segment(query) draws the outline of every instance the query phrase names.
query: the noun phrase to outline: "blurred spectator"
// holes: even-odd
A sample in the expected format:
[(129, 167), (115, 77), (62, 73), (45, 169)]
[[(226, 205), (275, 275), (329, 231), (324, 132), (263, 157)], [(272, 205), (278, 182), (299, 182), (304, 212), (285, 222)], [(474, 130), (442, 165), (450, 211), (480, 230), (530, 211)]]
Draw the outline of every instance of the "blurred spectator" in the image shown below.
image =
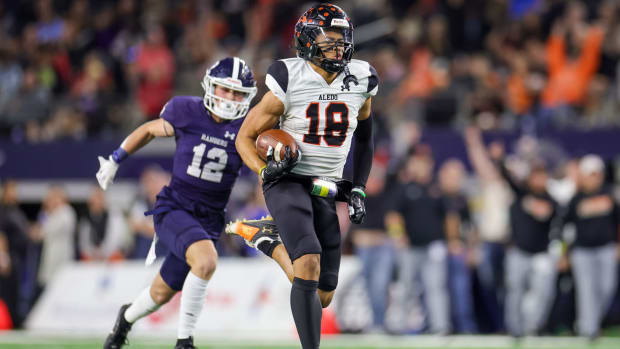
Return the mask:
[(577, 186), (579, 181), (579, 159), (570, 159), (559, 166), (558, 170), (559, 174), (549, 179), (547, 185), (549, 193), (557, 203), (561, 206), (563, 210), (567, 207), (570, 201), (574, 196), (577, 190)]
[(508, 332), (513, 336), (517, 337), (536, 334), (540, 332), (546, 323), (555, 295), (555, 285), (557, 273), (556, 266), (557, 261), (549, 251), (552, 228), (552, 220), (558, 212), (557, 204), (551, 197), (547, 191), (548, 174), (546, 169), (542, 163), (530, 162), (524, 183), (517, 182), (507, 168), (503, 159), (503, 151), (497, 150), (492, 155), (501, 174), (514, 192), (515, 199), (510, 208), (511, 246), (507, 252), (505, 271), (507, 293), (506, 298), (505, 319)]
[(133, 66), (134, 73), (138, 87), (137, 98), (142, 111), (146, 118), (152, 119), (158, 116), (162, 108), (166, 102), (172, 95), (172, 86), (175, 69), (173, 56), (165, 41), (165, 34), (161, 26), (155, 25), (148, 28), (146, 40), (140, 45), (134, 68)]
[[(483, 129), (516, 128), (525, 123), (535, 125), (594, 127), (619, 124), (615, 117), (620, 109), (618, 94), (618, 74), (620, 15), (617, 2), (610, 0), (561, 2), (460, 0), (412, 2), (387, 1), (373, 2), (358, 0), (344, 4), (361, 30), (356, 32), (356, 57), (372, 62), (382, 78), (384, 93), (372, 101), (385, 112), (395, 130), (403, 120), (425, 121), (436, 126), (458, 126), (462, 120), (473, 119)], [(7, 52), (0, 71), (8, 78), (0, 80), (0, 119), (18, 128), (12, 139), (19, 141), (29, 137), (38, 141), (39, 123), (55, 112), (56, 98), (39, 98), (34, 105), (16, 97), (11, 113), (3, 112), (3, 102), (14, 96), (20, 70), (35, 72), (36, 92), (39, 87), (63, 101), (70, 97), (86, 118), (89, 136), (108, 136), (122, 133), (121, 129), (144, 118), (155, 118), (174, 91), (190, 94), (197, 90), (196, 75), (205, 71), (205, 62), (227, 55), (240, 55), (254, 66), (259, 82), (271, 60), (291, 55), (292, 28), (305, 3), (286, 1), (145, 2), (133, 0), (95, 2), (84, 0), (57, 3), (51, 0), (38, 0), (0, 8), (0, 52)], [(572, 124), (573, 119), (585, 122)]]
[(352, 239), (356, 255), (361, 259), (364, 276), (373, 314), (372, 328), (367, 329), (371, 332), (385, 332), (385, 317), (388, 299), (388, 288), (392, 277), (395, 260), (395, 251), (392, 239), (387, 234), (385, 227), (384, 218), (386, 213), (389, 196), (385, 189), (386, 185), (385, 170), (384, 166), (375, 161), (372, 167), (366, 186), (366, 205), (367, 215), (365, 220), (361, 225), (352, 225)]
[[(128, 258), (135, 259), (142, 259), (146, 258), (152, 243), (155, 232), (155, 230), (152, 216), (145, 216), (144, 213), (154, 208), (157, 195), (166, 184), (170, 183), (170, 175), (158, 166), (150, 166), (143, 171), (140, 178), (140, 190), (137, 196), (134, 200), (130, 208), (128, 219), (129, 227), (133, 235), (133, 246), (130, 253), (128, 254)], [(166, 256), (168, 251), (162, 243), (156, 245), (156, 256)]]
[(512, 72), (508, 79), (506, 89), (507, 98), (507, 103), (512, 112), (518, 115), (523, 115), (530, 111), (534, 102), (531, 81), (530, 72), (527, 59), (522, 52), (516, 52), (516, 55), (512, 59)]
[(576, 284), (577, 322), (577, 330), (580, 335), (589, 337), (593, 339), (599, 336), (602, 320), (610, 306), (617, 287), (618, 277), (618, 237), (620, 213), (617, 203), (610, 189), (604, 186), (604, 164), (600, 157), (593, 155), (586, 155), (579, 163), (579, 190), (569, 204), (566, 219), (566, 223), (574, 223), (576, 227), (576, 238), (570, 253), (570, 259)]
[(37, 39), (39, 43), (48, 43), (58, 41), (62, 36), (65, 29), (65, 21), (57, 15), (54, 11), (52, 0), (38, 0), (36, 3), (35, 8), (38, 21), (36, 25)]
[(74, 210), (67, 201), (65, 192), (60, 186), (51, 186), (44, 199), (41, 211), (39, 212), (38, 223), (33, 226), (30, 232), (30, 236), (33, 241), (42, 243), (42, 253), (37, 277), (39, 293), (55, 277), (62, 267), (75, 259), (74, 240), (77, 221), (76, 214)]
[(22, 84), (23, 74), (22, 68), (14, 59), (8, 51), (4, 49), (0, 49), (0, 81), (3, 81), (0, 85), (0, 128), (9, 128), (14, 118), (9, 115), (11, 105), (19, 93)]
[(441, 166), (439, 173), (439, 184), (441, 191), (445, 214), (445, 234), (447, 239), (448, 255), (448, 266), (449, 272), (448, 281), (451, 299), (451, 307), (454, 329), (457, 333), (477, 333), (478, 329), (475, 317), (473, 298), (473, 287), (470, 268), (472, 261), (471, 256), (474, 230), (472, 224), (468, 201), (463, 192), (463, 183), (465, 172), (463, 164), (458, 159), (450, 159)]
[(402, 254), (399, 263), (401, 281), (409, 290), (406, 294), (415, 295), (416, 278), (420, 275), (424, 292), (424, 298), (429, 321), (430, 332), (437, 334), (446, 334), (450, 332), (450, 309), (447, 280), (447, 253), (444, 232), (445, 214), (441, 199), (440, 189), (433, 183), (433, 173), (434, 161), (427, 146), (423, 145), (418, 145), (407, 158), (403, 172), (403, 183), (392, 198), (391, 209), (386, 216), (386, 226), (391, 230), (396, 226), (404, 227), (409, 244), (409, 248)]
[(7, 180), (2, 183), (0, 206), (0, 297), (7, 305), (14, 327), (20, 328), (25, 316), (23, 309), (19, 309), (19, 303), (21, 295), (22, 281), (25, 266), (28, 241), (28, 235), (29, 224), (25, 215), (19, 206), (17, 195), (17, 186), (15, 181), (11, 180)]
[[(41, 85), (37, 72), (33, 67), (29, 67), (24, 70), (19, 92), (8, 104), (3, 116), (4, 120), (8, 127), (15, 131), (15, 126), (23, 126), (30, 122), (34, 122), (37, 126), (47, 117), (50, 106), (51, 94), (50, 90)], [(38, 142), (40, 138), (38, 136), (31, 141)], [(18, 137), (18, 140), (22, 140), (24, 137)]]
[(103, 190), (98, 187), (93, 187), (87, 202), (87, 210), (80, 220), (78, 232), (79, 252), (79, 257), (83, 260), (117, 260), (123, 258), (123, 253), (126, 247), (128, 241), (127, 226), (122, 212), (107, 205)]
[(88, 130), (89, 134), (97, 134), (107, 126), (113, 126), (107, 118), (108, 110), (112, 100), (112, 91), (114, 87), (112, 77), (101, 57), (94, 50), (85, 57), (82, 70), (75, 78), (71, 90), (71, 94), (74, 99), (76, 107), (88, 116)]
[(451, 77), (447, 60), (441, 59), (436, 59), (431, 66), (431, 72), (434, 83), (434, 88), (425, 103), (424, 116), (424, 121), (430, 126), (450, 126), (454, 120), (459, 109), (458, 96), (455, 85), (451, 83)]
[[(484, 145), (479, 129), (470, 126), (465, 132), (465, 142), (469, 159), (472, 165), (479, 183), (478, 194), (478, 218), (476, 222), (480, 243), (477, 259), (477, 275), (481, 284), (482, 306), (487, 316), (490, 327), (487, 331), (494, 332), (502, 332), (504, 327), (503, 304), (505, 244), (508, 240), (509, 226), (509, 208), (511, 201), (510, 193), (497, 169), (491, 160)], [(496, 143), (491, 145), (489, 152), (493, 154), (501, 153), (501, 146)]]
[[(69, 139), (74, 140), (79, 140), (85, 138), (86, 134), (86, 122), (84, 114), (80, 112), (70, 105), (66, 105), (58, 108), (44, 124), (42, 124), (37, 135), (32, 134), (28, 135), (28, 139), (32, 142), (42, 141), (65, 140)], [(35, 141), (35, 137), (39, 137)]]
[(564, 104), (575, 105), (582, 105), (588, 87), (593, 76), (596, 72), (600, 61), (601, 47), (604, 34), (603, 30), (598, 26), (585, 24), (586, 8), (582, 3), (577, 1), (571, 1), (566, 10), (566, 14), (555, 23), (551, 34), (547, 42), (547, 62), (549, 74), (549, 81), (542, 96), (544, 105), (548, 107), (560, 106)]

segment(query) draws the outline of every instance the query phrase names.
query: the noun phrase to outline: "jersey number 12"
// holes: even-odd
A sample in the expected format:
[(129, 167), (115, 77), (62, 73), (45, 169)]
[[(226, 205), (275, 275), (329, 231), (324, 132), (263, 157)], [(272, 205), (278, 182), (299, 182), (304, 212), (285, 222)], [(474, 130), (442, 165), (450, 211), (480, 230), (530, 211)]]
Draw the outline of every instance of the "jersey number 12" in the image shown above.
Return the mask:
[[(319, 126), (320, 120), (319, 103), (311, 103), (306, 110), (306, 118), (310, 118), (309, 132), (303, 136), (303, 142), (315, 145), (320, 145), (321, 136), (324, 139), (328, 146), (340, 146), (344, 143), (349, 124), (348, 115), (348, 108), (346, 104), (341, 102), (331, 102), (325, 109), (325, 126), (323, 135), (319, 135)], [(339, 120), (336, 120), (336, 115), (339, 115)]]
[(222, 179), (223, 173), (227, 163), (228, 155), (224, 149), (215, 147), (211, 148), (207, 153), (207, 159), (214, 160), (206, 162), (202, 169), (200, 167), (204, 153), (206, 148), (206, 144), (202, 143), (193, 148), (194, 155), (192, 159), (192, 163), (187, 167), (187, 174), (194, 177), (213, 182), (220, 183)]

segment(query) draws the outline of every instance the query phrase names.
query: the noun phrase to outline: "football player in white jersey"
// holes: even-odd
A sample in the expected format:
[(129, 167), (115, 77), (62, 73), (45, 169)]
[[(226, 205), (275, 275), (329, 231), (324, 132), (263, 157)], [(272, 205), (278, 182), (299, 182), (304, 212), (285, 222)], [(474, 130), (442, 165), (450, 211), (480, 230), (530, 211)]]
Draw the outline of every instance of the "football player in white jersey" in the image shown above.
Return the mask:
[[(268, 68), (266, 84), (270, 90), (248, 114), (239, 132), (236, 142), (237, 149), (246, 165), (261, 176), (267, 206), (273, 217), (283, 243), (265, 237), (265, 232), (275, 227), (266, 220), (230, 223), (226, 231), (243, 236), (248, 242), (278, 262), (292, 283), (290, 303), (303, 349), (319, 347), (322, 308), (329, 305), (336, 289), (341, 253), (341, 240), (335, 200), (348, 201), (350, 221), (360, 224), (365, 217), (364, 190), (372, 163), (373, 151), (371, 109), (371, 97), (377, 93), (378, 79), (375, 69), (367, 62), (351, 59), (353, 51), (353, 27), (349, 18), (343, 10), (331, 4), (320, 4), (306, 11), (296, 24), (294, 38), (297, 50), (297, 58), (278, 60)], [(278, 162), (269, 155), (267, 163), (258, 156), (255, 143), (259, 134), (279, 124), (281, 128), (295, 138), (302, 155), (292, 153), (287, 148), (287, 155)], [(354, 143), (354, 173), (352, 183), (340, 179), (352, 142)]]

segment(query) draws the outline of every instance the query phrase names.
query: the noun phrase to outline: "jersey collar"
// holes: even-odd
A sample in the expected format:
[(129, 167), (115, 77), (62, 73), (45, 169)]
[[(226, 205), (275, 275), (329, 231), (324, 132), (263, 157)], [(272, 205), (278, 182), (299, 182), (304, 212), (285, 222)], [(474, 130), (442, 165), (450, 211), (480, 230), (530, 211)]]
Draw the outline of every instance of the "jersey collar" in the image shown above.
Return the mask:
[(324, 87), (329, 88), (337, 88), (338, 84), (342, 84), (343, 74), (343, 72), (338, 73), (338, 74), (331, 84), (328, 84), (326, 80), (319, 73), (314, 70), (308, 61), (304, 61), (304, 62), (306, 69), (310, 70), (316, 80), (318, 80), (320, 84)]

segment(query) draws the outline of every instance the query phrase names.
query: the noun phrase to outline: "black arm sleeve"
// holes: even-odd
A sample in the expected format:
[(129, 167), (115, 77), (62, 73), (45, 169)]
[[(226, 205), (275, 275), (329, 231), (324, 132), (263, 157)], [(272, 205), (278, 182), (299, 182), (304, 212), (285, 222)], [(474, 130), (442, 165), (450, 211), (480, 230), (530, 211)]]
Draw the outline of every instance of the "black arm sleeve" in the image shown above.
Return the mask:
[(515, 193), (515, 194), (519, 196), (524, 195), (524, 191), (522, 187), (518, 184), (517, 183), (509, 172), (505, 164), (505, 162), (500, 160), (501, 161), (494, 161), (500, 173), (505, 180), (509, 185), (511, 188)]
[(354, 137), (355, 143), (354, 142), (353, 167), (353, 185), (365, 187), (371, 169), (374, 149), (372, 126), (372, 114), (370, 117), (364, 120), (360, 120), (354, 133)]

